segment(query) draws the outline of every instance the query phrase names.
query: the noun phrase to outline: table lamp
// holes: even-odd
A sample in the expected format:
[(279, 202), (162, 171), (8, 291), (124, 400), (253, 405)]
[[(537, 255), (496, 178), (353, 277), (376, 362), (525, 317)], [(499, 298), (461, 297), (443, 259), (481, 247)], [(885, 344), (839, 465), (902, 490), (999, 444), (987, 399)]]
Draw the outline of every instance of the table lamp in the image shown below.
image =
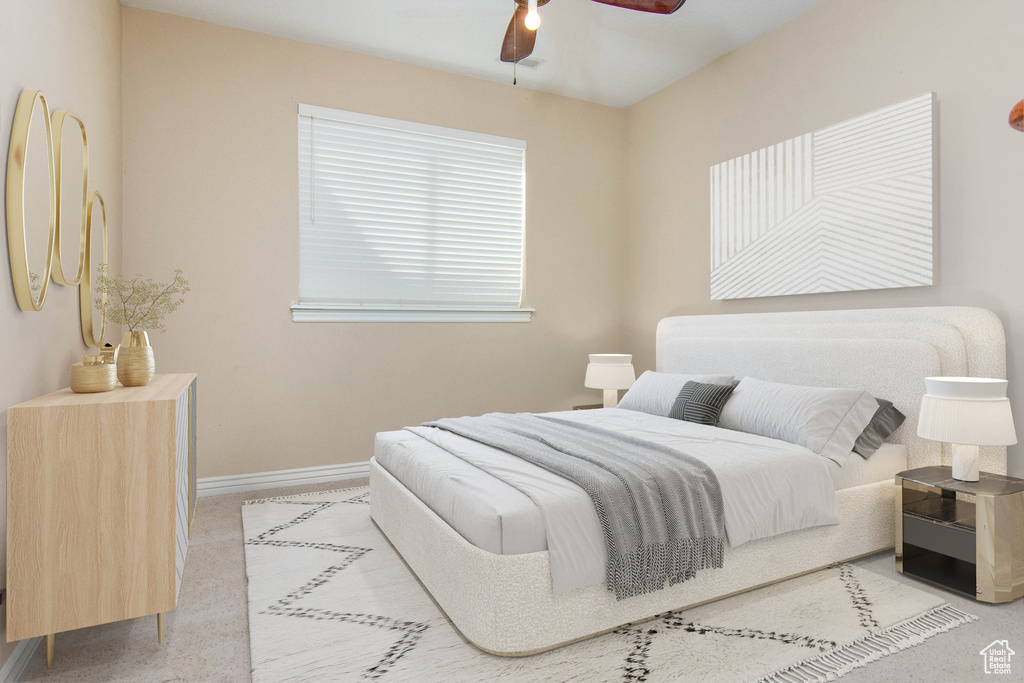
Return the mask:
[(952, 478), (964, 481), (979, 481), (979, 446), (1008, 446), (1017, 442), (1009, 400), (1006, 396), (1008, 381), (1000, 379), (965, 377), (934, 377), (925, 379), (927, 393), (923, 396), (917, 433), (921, 438), (953, 444)]
[(632, 354), (589, 354), (589, 362), (585, 378), (585, 387), (605, 390), (603, 404), (605, 408), (615, 407), (618, 402), (618, 390), (629, 388), (635, 380), (635, 373), (631, 362)]

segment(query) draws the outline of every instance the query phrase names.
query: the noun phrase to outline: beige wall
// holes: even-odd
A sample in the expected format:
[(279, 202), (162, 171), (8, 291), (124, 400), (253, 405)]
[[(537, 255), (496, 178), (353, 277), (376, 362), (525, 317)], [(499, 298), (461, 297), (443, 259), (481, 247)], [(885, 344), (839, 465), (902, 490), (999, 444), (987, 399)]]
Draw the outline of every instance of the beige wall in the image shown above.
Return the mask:
[[(0, 0), (0, 157), (5, 169), (14, 110), (22, 88), (42, 89), (52, 109), (69, 109), (79, 114), (86, 123), (90, 146), (90, 185), (104, 193), (110, 229), (110, 261), (117, 270), (121, 251), (121, 9), (117, 0)], [(8, 268), (5, 264), (0, 289), (0, 409), (67, 386), (70, 364), (80, 360), (85, 350), (81, 337), (77, 288), (51, 284), (42, 312), (23, 312), (17, 307)], [(0, 414), (0, 452), (6, 452), (6, 411)], [(6, 660), (14, 646), (0, 636), (0, 664)], [(0, 505), (0, 534), (6, 536), (6, 505)], [(6, 240), (1, 238), (4, 264), (8, 259)], [(5, 212), (0, 211), (0, 225), (6, 235)], [(5, 568), (6, 542), (0, 548)], [(6, 570), (0, 566), (0, 576), (6, 576)], [(0, 476), (7, 478), (5, 465)]]
[[(1019, 57), (1024, 2), (988, 0), (983, 8), (951, 0), (831, 0), (625, 111), (326, 48), (135, 9), (122, 10), (116, 0), (0, 0), (0, 147), (5, 153), (14, 107), (22, 87), (42, 88), (55, 108), (71, 107), (88, 122), (93, 186), (105, 192), (111, 228), (111, 263), (121, 263), (121, 160), (125, 201), (124, 263), (158, 279), (182, 267), (194, 286), (188, 301), (169, 321), (169, 332), (153, 336), (160, 371), (199, 371), (202, 477), (366, 460), (374, 432), (437, 417), (497, 410), (553, 410), (600, 399), (580, 386), (588, 351), (633, 351), (639, 371), (653, 365), (655, 323), (671, 314), (949, 304), (986, 306), (1000, 314), (1007, 328), (1012, 398), (1024, 416), (1024, 375), (1017, 351), (1024, 335), (1024, 271), (1019, 264), (1024, 245), (1024, 137), (1005, 126), (1007, 111), (1024, 93)], [(530, 324), (293, 324), (287, 307), (297, 295), (296, 105), (301, 102), (526, 139), (529, 145), (525, 304), (539, 310)], [(939, 94), (940, 168), (937, 285), (926, 288), (711, 303), (708, 293), (708, 167), (718, 162), (929, 90)], [(0, 313), (0, 407), (66, 386), (68, 367), (82, 352), (75, 289), (54, 286), (41, 313), (20, 313), (7, 278)], [(1011, 471), (1024, 476), (1024, 456), (1011, 449)], [(12, 651), (4, 642), (0, 662)]]
[[(147, 11), (124, 9), (125, 264), (158, 278), (181, 266), (194, 285), (189, 300), (154, 340), (161, 371), (197, 370), (202, 380), (203, 477), (366, 460), (374, 432), (441, 416), (500, 410), (547, 410), (598, 399), (579, 385), (586, 352), (607, 349), (633, 351), (639, 370), (652, 366), (656, 320), (672, 314), (950, 304), (985, 306), (999, 313), (1007, 327), (1013, 399), (1024, 406), (1015, 343), (1024, 330), (1024, 306), (1015, 302), (1024, 277), (1015, 266), (1024, 236), (1014, 227), (1024, 214), (1024, 193), (1017, 191), (1024, 166), (1024, 138), (1004, 124), (1010, 106), (1024, 94), (1024, 78), (1015, 67), (1024, 2), (991, 0), (983, 11), (950, 1), (830, 0), (625, 111)], [(529, 324), (293, 324), (287, 306), (297, 295), (295, 106), (300, 102), (528, 139), (526, 304), (539, 310)], [(714, 163), (930, 90), (938, 93), (940, 166), (936, 285), (927, 288), (711, 302), (708, 291), (708, 168)], [(1024, 460), (1011, 449), (1012, 470), (1024, 474)], [(628, 157), (627, 172), (615, 170)]]
[[(1000, 315), (1007, 331), (1010, 388), (1020, 434), (1024, 439), (1024, 366), (1019, 358), (1024, 339), (1024, 136), (1007, 126), (1008, 111), (1024, 94), (1024, 71), (1020, 64), (1024, 1), (1006, 0), (966, 3), (956, 0), (830, 0), (628, 109), (628, 208), (624, 349), (636, 353), (637, 370), (654, 367), (654, 325), (666, 315), (933, 305), (985, 306)], [(932, 287), (712, 302), (709, 295), (709, 169), (710, 165), (931, 90), (938, 94), (939, 162), (936, 285)], [(1024, 477), (1024, 449), (1010, 448), (1010, 472)]]
[[(624, 214), (625, 111), (576, 100), (143, 10), (124, 8), (124, 192), (126, 269), (161, 278), (182, 267), (193, 288), (185, 304), (168, 319), (168, 333), (153, 335), (158, 371), (198, 371), (201, 477), (368, 460), (374, 433), (438, 417), (494, 411), (545, 411), (601, 400), (599, 393), (581, 387), (588, 353), (620, 350), (621, 239)], [(529, 324), (295, 324), (288, 308), (298, 295), (297, 109), (299, 102), (527, 140), (526, 264), (523, 304), (538, 310)]]

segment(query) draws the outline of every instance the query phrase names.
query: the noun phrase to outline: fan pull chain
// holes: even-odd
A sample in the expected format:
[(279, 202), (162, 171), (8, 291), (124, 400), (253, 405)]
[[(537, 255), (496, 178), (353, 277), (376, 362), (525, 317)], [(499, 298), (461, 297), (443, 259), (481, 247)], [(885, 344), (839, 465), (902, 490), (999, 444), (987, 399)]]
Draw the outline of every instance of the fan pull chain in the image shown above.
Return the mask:
[(517, 51), (518, 47), (518, 34), (517, 36), (519, 22), (516, 20), (518, 17), (518, 2), (514, 13), (513, 34), (513, 86), (517, 86), (517, 75), (518, 55)]

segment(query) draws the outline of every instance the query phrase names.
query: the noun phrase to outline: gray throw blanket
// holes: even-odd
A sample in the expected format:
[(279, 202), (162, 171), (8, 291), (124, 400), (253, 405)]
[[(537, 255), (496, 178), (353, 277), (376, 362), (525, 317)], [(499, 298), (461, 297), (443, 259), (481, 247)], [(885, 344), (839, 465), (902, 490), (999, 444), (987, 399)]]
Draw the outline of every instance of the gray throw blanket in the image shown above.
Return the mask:
[(477, 417), (449, 418), (426, 424), (505, 451), (576, 483), (590, 496), (602, 526), (608, 555), (607, 586), (620, 599), (648, 593), (692, 578), (698, 570), (722, 566), (725, 536), (724, 510), (719, 483), (711, 469), (701, 461), (669, 447), (589, 425), (541, 415), (496, 413)]

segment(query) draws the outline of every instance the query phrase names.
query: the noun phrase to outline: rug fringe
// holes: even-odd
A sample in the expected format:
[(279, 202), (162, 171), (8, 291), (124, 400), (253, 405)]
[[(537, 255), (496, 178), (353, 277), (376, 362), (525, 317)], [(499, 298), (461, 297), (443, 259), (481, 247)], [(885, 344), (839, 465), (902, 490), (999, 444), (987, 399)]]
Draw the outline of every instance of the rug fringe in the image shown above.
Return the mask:
[(248, 500), (242, 501), (242, 505), (249, 505), (288, 499), (306, 497), (335, 493), (345, 491), (349, 491), (364, 488), (369, 488), (365, 483), (364, 485), (344, 488), (324, 490), (298, 494)]
[(964, 624), (976, 621), (978, 617), (961, 611), (947, 603), (909, 619), (818, 656), (781, 669), (758, 679), (752, 683), (823, 683), (834, 680), (856, 668), (860, 667), (884, 657), (920, 644), (930, 637)]

